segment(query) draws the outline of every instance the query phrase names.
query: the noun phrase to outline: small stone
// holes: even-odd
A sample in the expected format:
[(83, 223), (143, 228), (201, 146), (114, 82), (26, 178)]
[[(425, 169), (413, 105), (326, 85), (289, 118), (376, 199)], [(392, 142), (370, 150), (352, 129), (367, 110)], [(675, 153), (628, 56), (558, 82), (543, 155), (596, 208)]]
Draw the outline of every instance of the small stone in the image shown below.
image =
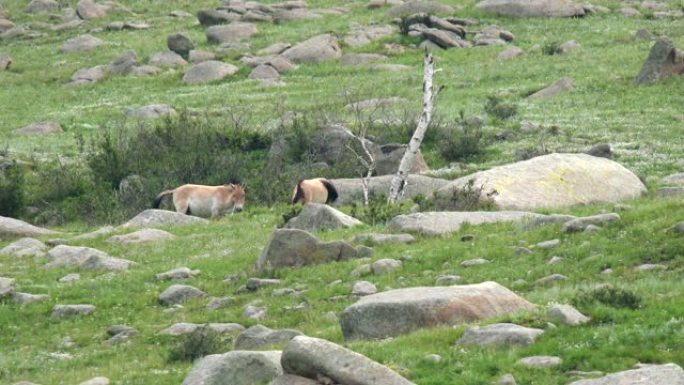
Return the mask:
[(586, 226), (586, 227), (584, 230), (585, 233), (592, 234), (599, 232), (601, 229), (601, 227), (594, 225), (590, 224)]
[(435, 285), (440, 286), (446, 286), (453, 285), (457, 283), (461, 280), (461, 277), (456, 275), (441, 275), (437, 277)]
[(353, 285), (352, 290), (352, 294), (355, 295), (362, 296), (374, 294), (378, 291), (375, 285), (367, 281), (358, 281)]
[(547, 263), (547, 264), (552, 265), (558, 264), (559, 263), (563, 261), (563, 258), (558, 256), (555, 256), (551, 257)]
[(437, 354), (429, 354), (424, 357), (424, 360), (430, 362), (434, 363), (438, 363), (442, 361), (442, 356), (441, 356)]
[(184, 33), (175, 33), (167, 36), (167, 47), (172, 51), (176, 53), (185, 59), (188, 59), (190, 51), (194, 49), (194, 45), (188, 35)]
[(10, 66), (12, 64), (12, 60), (10, 56), (9, 55), (4, 53), (0, 53), (0, 70), (7, 70)]
[(516, 381), (512, 374), (505, 374), (499, 378), (497, 384), (498, 385), (517, 385)]
[(57, 133), (62, 133), (63, 131), (61, 125), (57, 122), (49, 121), (44, 122), (34, 123), (24, 127), (15, 130), (16, 133), (27, 135), (39, 135)]
[(552, 275), (538, 279), (538, 280), (534, 282), (538, 285), (546, 285), (554, 283), (559, 281), (566, 280), (567, 280), (567, 277), (563, 275), (559, 274), (552, 274)]
[(608, 275), (613, 273), (613, 269), (609, 268), (602, 270), (601, 273), (601, 274)]
[(379, 275), (391, 272), (402, 267), (402, 262), (398, 260), (392, 259), (380, 259), (372, 264), (371, 267), (374, 275)]
[(482, 258), (478, 258), (474, 259), (466, 260), (459, 264), (463, 267), (468, 267), (477, 266), (490, 263), (490, 261)]
[(551, 320), (565, 325), (574, 326), (582, 324), (587, 323), (590, 319), (581, 313), (573, 307), (569, 305), (554, 304), (549, 310), (547, 314)]
[(14, 303), (20, 305), (24, 305), (34, 303), (42, 302), (49, 299), (48, 295), (42, 294), (33, 294), (16, 292), (12, 294), (12, 299)]
[(673, 231), (676, 233), (680, 234), (684, 234), (684, 221), (682, 221), (673, 226)]
[(474, 240), (475, 236), (471, 234), (466, 234), (462, 236), (461, 236), (460, 240), (463, 242), (469, 242)]
[(529, 357), (526, 357), (519, 360), (518, 364), (525, 366), (529, 368), (549, 368), (558, 366), (562, 364), (562, 359), (558, 357), (552, 356), (533, 356)]
[(559, 49), (560, 49), (562, 53), (567, 53), (578, 49), (582, 46), (574, 40), (570, 40), (559, 45)]
[(93, 378), (88, 380), (80, 383), (79, 385), (108, 385), (110, 384), (110, 380), (108, 378), (104, 377), (95, 377)]
[(246, 288), (251, 291), (255, 291), (265, 287), (270, 286), (280, 285), (281, 281), (278, 279), (267, 279), (255, 278), (251, 278), (247, 281)]
[(159, 297), (159, 302), (163, 305), (172, 305), (179, 304), (194, 298), (197, 298), (206, 296), (206, 293), (192, 286), (186, 285), (176, 285), (178, 284), (169, 286), (164, 292), (162, 292)]
[(201, 272), (198, 270), (192, 270), (186, 267), (181, 267), (179, 268), (173, 269), (162, 273), (156, 274), (155, 277), (158, 280), (175, 280), (188, 279), (196, 276)]
[(258, 321), (264, 319), (267, 313), (267, 308), (265, 307), (260, 307), (252, 305), (247, 305), (244, 310), (243, 312), (243, 316), (247, 318), (253, 319)]
[(207, 304), (207, 308), (211, 310), (215, 310), (226, 307), (233, 304), (236, 300), (232, 297), (221, 297), (217, 298), (211, 298)]
[(635, 269), (635, 271), (639, 272), (656, 271), (660, 271), (667, 270), (668, 266), (667, 265), (646, 263), (638, 266)]
[(216, 55), (212, 52), (199, 50), (190, 50), (189, 55), (189, 61), (194, 64), (216, 59)]
[(362, 264), (354, 269), (350, 274), (351, 277), (354, 278), (371, 274), (372, 272), (372, 268), (370, 264)]
[(74, 282), (80, 280), (80, 274), (76, 273), (70, 273), (63, 277), (58, 280), (58, 282), (63, 283), (67, 283)]
[(517, 255), (529, 255), (533, 253), (532, 250), (529, 249), (525, 247), (523, 247), (517, 246), (519, 247), (514, 247), (514, 253)]
[(51, 317), (54, 319), (62, 319), (74, 316), (82, 315), (86, 315), (90, 314), (95, 311), (95, 306), (87, 304), (80, 304), (78, 305), (55, 305), (53, 309)]
[(535, 246), (538, 248), (543, 249), (549, 249), (554, 247), (560, 244), (560, 240), (558, 239), (554, 239), (552, 240), (544, 241), (536, 244)]
[(499, 53), (499, 54), (497, 58), (502, 61), (509, 60), (518, 56), (522, 55), (524, 52), (521, 48), (517, 47), (510, 47)]

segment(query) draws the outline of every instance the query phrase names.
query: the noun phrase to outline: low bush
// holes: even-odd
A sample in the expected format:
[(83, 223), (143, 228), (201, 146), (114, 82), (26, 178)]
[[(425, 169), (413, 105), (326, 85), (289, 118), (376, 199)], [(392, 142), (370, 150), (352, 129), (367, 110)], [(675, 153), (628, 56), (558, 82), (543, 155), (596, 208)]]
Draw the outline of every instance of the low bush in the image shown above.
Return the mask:
[(24, 210), (25, 198), (25, 194), (24, 190), (25, 184), (25, 179), (24, 170), (15, 163), (1, 165), (0, 174), (0, 216), (16, 217), (20, 216)]
[(187, 361), (191, 362), (199, 358), (212, 354), (223, 353), (231, 349), (232, 345), (232, 339), (226, 337), (204, 325), (186, 336), (171, 351), (169, 355), (169, 361)]
[(611, 286), (602, 286), (589, 290), (582, 290), (576, 294), (572, 301), (573, 305), (580, 308), (585, 308), (597, 302), (614, 308), (626, 308), (635, 310), (642, 306), (642, 299), (635, 293), (626, 289), (618, 288)]

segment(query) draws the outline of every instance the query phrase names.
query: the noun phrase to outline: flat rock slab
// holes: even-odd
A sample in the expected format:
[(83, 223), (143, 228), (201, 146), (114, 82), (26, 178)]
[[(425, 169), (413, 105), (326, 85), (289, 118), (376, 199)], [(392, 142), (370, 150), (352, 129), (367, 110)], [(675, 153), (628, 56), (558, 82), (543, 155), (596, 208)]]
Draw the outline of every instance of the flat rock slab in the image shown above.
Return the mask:
[(274, 233), (258, 259), (256, 264), (257, 270), (261, 271), (285, 267), (295, 267), (313, 264), (346, 260), (352, 258), (368, 256), (367, 247), (360, 246), (356, 248), (345, 242), (341, 241), (322, 242), (306, 231), (295, 229), (277, 229)]
[(600, 378), (575, 381), (567, 385), (666, 385), (684, 385), (684, 371), (679, 365), (672, 363), (660, 365), (648, 365), (642, 368), (613, 373)]
[(240, 41), (248, 38), (257, 33), (258, 31), (256, 24), (250, 23), (235, 22), (230, 24), (213, 26), (208, 29), (206, 33), (207, 39), (210, 44), (221, 44), (223, 43)]
[(174, 280), (187, 279), (192, 278), (199, 274), (200, 270), (192, 270), (186, 267), (182, 267), (174, 269), (162, 273), (156, 274), (156, 280)]
[(162, 241), (167, 240), (171, 240), (176, 238), (173, 234), (159, 229), (142, 229), (132, 233), (110, 237), (106, 242), (117, 243), (123, 245), (127, 245), (144, 243)]
[(42, 242), (33, 238), (22, 238), (0, 249), (0, 255), (13, 258), (30, 257), (41, 257), (45, 256), (48, 247)]
[(426, 235), (437, 235), (446, 234), (458, 231), (463, 224), (467, 223), (472, 225), (476, 225), (488, 223), (513, 222), (520, 222), (544, 216), (543, 215), (530, 212), (518, 211), (508, 211), (480, 212), (474, 211), (472, 212), (427, 212), (402, 215), (397, 216), (390, 221), (389, 227), (395, 230), (421, 234)]
[(53, 309), (51, 317), (54, 319), (63, 319), (68, 318), (74, 316), (79, 316), (91, 314), (96, 309), (94, 305), (86, 304), (76, 304), (74, 305), (55, 305)]
[(103, 45), (104, 45), (104, 41), (89, 34), (85, 34), (68, 40), (64, 43), (60, 49), (63, 53), (84, 52), (90, 51), (92, 50)]
[(305, 230), (306, 231), (314, 231), (322, 229), (332, 230), (342, 228), (349, 228), (363, 224), (361, 221), (325, 204), (315, 203), (307, 203), (297, 216), (291, 219), (285, 224), (284, 228)]
[(164, 210), (149, 209), (142, 212), (121, 226), (126, 227), (152, 228), (178, 226), (179, 225), (204, 224), (209, 224), (208, 220), (175, 212)]
[(557, 81), (541, 90), (529, 96), (529, 98), (534, 99), (548, 99), (552, 97), (567, 91), (573, 90), (574, 88), (572, 81), (568, 78), (562, 78)]
[(299, 331), (290, 329), (274, 330), (261, 325), (256, 325), (249, 328), (238, 335), (235, 341), (234, 350), (258, 350), (269, 345), (280, 344), (288, 342), (293, 338), (303, 334)]
[(236, 73), (239, 68), (231, 64), (213, 60), (209, 60), (194, 65), (186, 71), (183, 77), (183, 82), (190, 84), (202, 84), (211, 82), (221, 80)]
[(206, 324), (184, 323), (176, 323), (161, 331), (160, 334), (176, 336), (184, 335), (193, 333), (196, 330), (202, 327), (206, 327), (209, 329), (221, 334), (228, 333), (236, 333), (244, 331), (245, 327), (236, 323), (212, 323)]
[(472, 322), (512, 313), (517, 311), (534, 309), (534, 305), (495, 282), (484, 282), (479, 284), (442, 287), (418, 287), (392, 290), (364, 297), (344, 310), (340, 316), (340, 323), (345, 339), (372, 338), (385, 338), (407, 333), (418, 329), (444, 325), (452, 325)]
[(476, 8), (485, 12), (501, 16), (522, 17), (568, 17), (581, 16), (585, 14), (583, 7), (569, 0), (484, 0), (477, 4)]
[(360, 354), (323, 339), (302, 336), (298, 336), (291, 340), (283, 351), (281, 361), (283, 368), (287, 373), (309, 378), (327, 377), (340, 384), (369, 385), (409, 385), (414, 384), (390, 369)]
[[(474, 179), (473, 191), (481, 191), (482, 200), (491, 200), (499, 209), (526, 210), (564, 207), (602, 202), (616, 203), (620, 201), (637, 198), (646, 192), (646, 187), (636, 175), (618, 163), (608, 159), (582, 154), (549, 154), (524, 161), (497, 167), (457, 179), (438, 190), (438, 194), (453, 194), (454, 189), (464, 190), (470, 181)], [(484, 195), (497, 192), (488, 198)]]
[(490, 325), (483, 327), (469, 327), (457, 342), (457, 344), (464, 345), (493, 346), (526, 346), (535, 342), (536, 338), (544, 332), (542, 329), (529, 328), (509, 323), (499, 323)]
[(34, 303), (42, 302), (48, 300), (50, 296), (43, 294), (32, 294), (28, 293), (14, 292), (12, 295), (12, 300), (15, 304), (24, 305)]
[(0, 238), (17, 237), (32, 237), (48, 235), (55, 235), (60, 234), (59, 232), (39, 227), (34, 226), (23, 221), (13, 218), (0, 216)]
[[(407, 183), (404, 189), (404, 195), (399, 199), (408, 200), (419, 195), (426, 197), (431, 197), (433, 192), (445, 186), (450, 182), (447, 180), (414, 174), (410, 174), (407, 179)], [(363, 198), (363, 188), (360, 178), (342, 178), (338, 179), (330, 179), (331, 183), (335, 186), (338, 192), (338, 198), (334, 203), (335, 206), (345, 205), (354, 202), (361, 202)], [(371, 177), (369, 181), (369, 194), (387, 194), (393, 175), (382, 175), (384, 176)]]
[(126, 270), (136, 263), (129, 260), (112, 257), (100, 250), (94, 248), (62, 245), (58, 245), (48, 251), (47, 256), (49, 263), (44, 267), (51, 268), (66, 266), (69, 267), (76, 267), (87, 270), (114, 270), (112, 271)]
[(517, 363), (520, 365), (530, 368), (535, 368), (539, 369), (544, 368), (550, 368), (558, 366), (562, 364), (562, 360), (560, 357), (550, 356), (531, 356), (520, 359)]
[(106, 74), (106, 66), (94, 66), (96, 67), (87, 68), (79, 70), (72, 76), (71, 81), (67, 85), (75, 86), (86, 85), (96, 83), (103, 79)]
[(620, 219), (620, 215), (616, 213), (608, 213), (604, 214), (599, 214), (591, 216), (575, 218), (564, 223), (562, 227), (562, 232), (569, 233), (585, 231), (589, 226), (600, 226), (619, 221)]
[(290, 48), (283, 52), (282, 55), (293, 62), (298, 63), (318, 63), (338, 58), (342, 56), (342, 51), (336, 38), (332, 35), (328, 34), (324, 34), (313, 37)]
[(159, 302), (163, 305), (172, 305), (182, 303), (194, 298), (198, 298), (206, 296), (206, 293), (192, 286), (186, 285), (172, 285), (162, 292), (159, 297)]
[(390, 244), (407, 244), (415, 242), (415, 237), (410, 234), (388, 234), (370, 233), (368, 234), (359, 234), (354, 237), (353, 240), (354, 243), (360, 243), (373, 245)]
[(197, 361), (181, 385), (251, 385), (268, 383), (273, 379), (283, 374), (280, 351), (265, 351), (261, 352), (251, 351), (232, 351), (227, 353), (208, 355)]

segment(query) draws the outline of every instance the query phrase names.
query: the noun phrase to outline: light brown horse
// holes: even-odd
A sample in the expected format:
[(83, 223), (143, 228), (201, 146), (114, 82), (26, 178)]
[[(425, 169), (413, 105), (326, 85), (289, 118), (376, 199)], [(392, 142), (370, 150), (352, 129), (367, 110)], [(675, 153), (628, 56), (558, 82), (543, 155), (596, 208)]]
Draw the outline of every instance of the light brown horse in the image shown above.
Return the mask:
[(244, 185), (227, 184), (219, 186), (211, 186), (190, 184), (186, 184), (174, 189), (161, 192), (155, 199), (153, 203), (153, 208), (159, 208), (161, 201), (165, 196), (173, 194), (173, 202), (177, 212), (195, 216), (216, 218), (223, 214), (228, 208), (232, 207), (234, 212), (239, 212), (243, 209), (245, 194)]
[(335, 201), (338, 197), (338, 193), (335, 187), (329, 180), (322, 178), (315, 178), (317, 179), (300, 180), (296, 186), (293, 193), (292, 204), (296, 204), (298, 203), (305, 204), (310, 202), (319, 203), (325, 203), (327, 204)]

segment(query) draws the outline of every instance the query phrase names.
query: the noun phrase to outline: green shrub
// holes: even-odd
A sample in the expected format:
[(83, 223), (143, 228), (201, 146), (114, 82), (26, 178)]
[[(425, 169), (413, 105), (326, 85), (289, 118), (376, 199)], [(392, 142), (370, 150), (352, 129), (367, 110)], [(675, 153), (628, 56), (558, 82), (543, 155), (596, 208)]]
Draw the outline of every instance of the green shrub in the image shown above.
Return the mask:
[(17, 217), (21, 215), (23, 211), (25, 202), (25, 194), (24, 190), (25, 180), (24, 170), (15, 163), (9, 164), (1, 165), (0, 174), (0, 216)]
[(386, 223), (396, 216), (410, 212), (411, 207), (413, 203), (409, 201), (401, 201), (396, 203), (390, 204), (387, 203), (387, 195), (383, 194), (369, 194), (369, 204), (366, 206), (356, 202), (361, 202), (363, 199), (354, 200), (351, 205), (350, 215), (365, 223), (373, 226)]
[(464, 125), (462, 129), (456, 128), (452, 128), (447, 131), (441, 131), (440, 138), (438, 141), (439, 154), (447, 161), (460, 161), (484, 154), (486, 149), (486, 143), (483, 137), (482, 129), (478, 127), (471, 127)]
[(503, 120), (508, 119), (516, 115), (518, 106), (513, 102), (501, 96), (497, 95), (491, 95), (487, 97), (487, 100), (484, 106), (484, 109), (487, 114), (496, 119)]
[(207, 355), (221, 353), (230, 350), (232, 343), (231, 339), (223, 336), (218, 332), (204, 325), (186, 336), (176, 347), (172, 349), (169, 355), (169, 361), (193, 361)]
[(468, 211), (491, 210), (495, 208), (492, 198), (497, 194), (496, 190), (484, 192), (484, 186), (476, 187), (474, 186), (475, 179), (471, 179), (461, 188), (454, 188), (450, 194), (442, 194), (433, 196), (433, 199), (423, 201), (421, 205), (421, 211), (435, 210), (440, 211)]
[(626, 289), (618, 288), (610, 286), (602, 286), (597, 288), (589, 290), (581, 290), (572, 300), (572, 305), (579, 307), (587, 307), (596, 302), (615, 308), (639, 309), (642, 305), (642, 299), (636, 294)]
[(561, 45), (558, 41), (554, 41), (544, 45), (542, 48), (542, 53), (546, 55), (553, 55), (562, 54), (562, 50), (560, 46)]

